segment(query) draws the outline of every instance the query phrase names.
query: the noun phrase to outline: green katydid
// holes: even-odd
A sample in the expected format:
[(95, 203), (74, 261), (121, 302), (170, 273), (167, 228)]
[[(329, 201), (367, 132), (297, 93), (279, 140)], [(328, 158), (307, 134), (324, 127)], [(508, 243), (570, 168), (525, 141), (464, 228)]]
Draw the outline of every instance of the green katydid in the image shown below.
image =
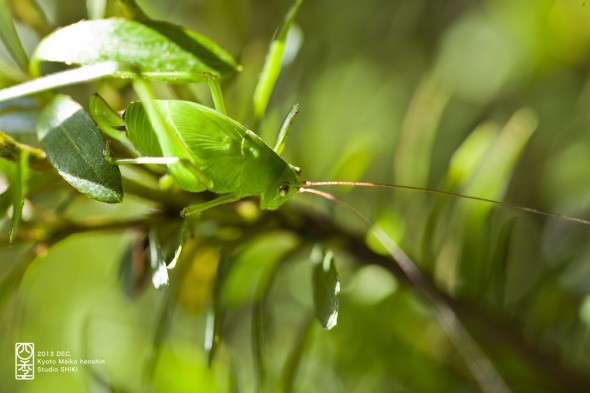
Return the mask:
[[(194, 214), (217, 205), (239, 200), (249, 196), (259, 195), (261, 209), (275, 210), (296, 193), (304, 183), (300, 178), (300, 170), (282, 159), (278, 154), (283, 148), (288, 131), (288, 126), (298, 111), (292, 111), (287, 118), (278, 142), (274, 149), (265, 144), (257, 135), (232, 119), (208, 107), (191, 102), (175, 100), (157, 100), (152, 103), (163, 116), (166, 126), (178, 137), (177, 141), (183, 144), (179, 150), (179, 154), (188, 153), (180, 157), (163, 157), (163, 146), (153, 143), (157, 138), (157, 133), (150, 123), (149, 116), (142, 103), (133, 101), (128, 107), (125, 116), (125, 123), (129, 139), (145, 158), (114, 160), (118, 164), (169, 164), (171, 173), (179, 186), (186, 191), (197, 192), (208, 190), (221, 196), (211, 201), (185, 208), (182, 213), (183, 217)], [(107, 128), (108, 119), (101, 114), (94, 113), (95, 118), (102, 128)], [(94, 95), (92, 108), (98, 107), (101, 99)]]

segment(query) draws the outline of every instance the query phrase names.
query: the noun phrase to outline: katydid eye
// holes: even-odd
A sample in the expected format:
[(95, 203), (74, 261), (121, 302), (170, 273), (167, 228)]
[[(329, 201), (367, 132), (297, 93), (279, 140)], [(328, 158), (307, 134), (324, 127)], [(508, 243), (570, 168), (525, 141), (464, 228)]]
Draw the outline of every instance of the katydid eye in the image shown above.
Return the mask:
[(283, 197), (288, 195), (290, 190), (290, 185), (287, 183), (283, 183), (279, 188), (278, 193), (279, 191), (279, 195)]

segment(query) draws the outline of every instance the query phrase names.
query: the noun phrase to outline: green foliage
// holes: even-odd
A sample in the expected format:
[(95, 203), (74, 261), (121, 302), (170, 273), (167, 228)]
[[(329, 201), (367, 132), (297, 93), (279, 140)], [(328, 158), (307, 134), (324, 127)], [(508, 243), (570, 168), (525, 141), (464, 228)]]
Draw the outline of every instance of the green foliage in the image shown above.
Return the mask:
[(43, 39), (32, 56), (31, 67), (33, 74), (38, 74), (39, 63), (44, 61), (61, 62), (68, 64), (91, 65), (111, 61), (117, 62), (121, 67), (114, 75), (120, 77), (132, 77), (138, 68), (143, 77), (153, 80), (159, 80), (171, 82), (197, 82), (206, 80), (204, 73), (224, 76), (236, 71), (239, 67), (228, 53), (209, 39), (192, 31), (165, 22), (153, 21), (139, 21), (115, 18), (80, 22), (58, 30)]
[[(0, 51), (0, 350), (12, 360), (15, 342), (34, 342), (37, 350), (69, 350), (74, 359), (105, 359), (106, 365), (78, 365), (79, 372), (37, 373), (34, 381), (16, 381), (12, 362), (0, 363), (2, 391), (223, 392), (502, 391), (502, 380), (482, 381), (482, 376), (498, 374), (512, 391), (588, 392), (590, 308), (588, 227), (552, 217), (537, 216), (483, 203), (405, 190), (345, 188), (331, 190), (382, 228), (425, 273), (416, 281), (395, 264), (356, 216), (312, 195), (295, 195), (305, 179), (395, 182), (508, 201), (536, 209), (587, 217), (589, 202), (585, 184), (590, 163), (588, 71), (590, 48), (590, 9), (579, 2), (444, 2), (370, 0), (337, 6), (327, 1), (258, 2), (144, 1), (112, 1), (0, 0), (0, 37), (7, 51)], [(433, 297), (445, 307), (433, 307)]]

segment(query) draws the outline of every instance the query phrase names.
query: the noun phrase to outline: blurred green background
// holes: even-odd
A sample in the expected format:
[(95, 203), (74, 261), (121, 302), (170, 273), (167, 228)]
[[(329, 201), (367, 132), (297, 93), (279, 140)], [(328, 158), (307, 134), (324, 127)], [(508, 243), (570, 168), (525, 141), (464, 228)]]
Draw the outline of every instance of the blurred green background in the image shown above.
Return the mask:
[[(314, 196), (301, 194), (278, 211), (258, 215), (249, 201), (238, 206), (242, 222), (235, 224), (222, 207), (197, 225), (172, 288), (163, 294), (148, 285), (140, 294), (126, 295), (118, 269), (127, 248), (138, 236), (137, 230), (89, 232), (71, 235), (49, 248), (25, 241), (8, 246), (9, 211), (2, 219), (0, 262), (4, 295), (0, 325), (0, 392), (256, 392), (257, 375), (252, 348), (252, 304), (260, 301), (259, 290), (272, 278), (264, 304), (267, 324), (264, 337), (268, 391), (274, 391), (295, 348), (304, 348), (294, 384), (295, 392), (472, 392), (480, 389), (438, 323), (431, 307), (414, 289), (369, 258), (354, 253), (347, 234), (326, 232), (322, 220), (363, 237), (368, 230), (352, 214)], [(586, 190), (590, 172), (590, 7), (584, 0), (463, 1), (393, 0), (341, 1), (305, 0), (290, 38), (284, 66), (259, 132), (271, 146), (284, 116), (297, 101), (302, 108), (284, 152), (287, 160), (302, 169), (305, 180), (362, 180), (437, 188), (508, 201), (532, 208), (590, 218), (590, 193)], [(590, 390), (590, 227), (489, 205), (400, 190), (337, 188), (332, 191), (379, 224), (469, 316), (465, 323), (513, 392)], [(138, 2), (151, 17), (177, 23), (200, 32), (225, 47), (245, 69), (222, 84), (230, 116), (251, 127), (251, 98), (272, 34), (291, 5), (290, 1), (184, 0), (164, 2), (154, 0)], [(140, 219), (159, 206), (130, 195), (121, 206), (104, 205), (77, 194), (55, 179), (52, 186), (30, 197), (25, 206), (23, 228), (43, 230), (43, 220)], [(308, 232), (325, 234), (322, 240), (335, 251), (342, 287), (338, 326), (328, 332), (313, 324), (303, 346), (297, 340), (313, 310), (308, 256), (314, 240), (297, 221), (303, 211), (319, 220)], [(38, 350), (70, 351), (77, 358), (105, 359), (106, 365), (88, 366), (75, 373), (38, 373), (34, 382), (14, 380), (13, 349), (16, 342), (34, 342)], [(47, 19), (47, 31), (86, 18), (118, 14), (113, 4), (95, 0), (37, 0)], [(210, 369), (202, 342), (218, 264), (230, 265), (221, 293), (227, 309), (218, 351)], [(65, 89), (85, 105), (91, 93), (99, 90), (115, 108), (122, 110), (131, 98), (122, 82), (115, 80)], [(33, 141), (35, 109), (14, 112), (0, 105), (0, 129), (25, 142)], [(13, 85), (20, 77), (5, 50), (0, 59), (0, 87)], [(43, 30), (19, 21), (18, 30), (30, 53)], [(28, 267), (20, 285), (8, 285), (25, 262)], [(156, 347), (159, 354), (147, 383), (144, 374)], [(205, 104), (210, 101), (206, 86), (195, 86), (194, 91)], [(156, 86), (161, 97), (175, 96), (174, 90), (163, 84)], [(2, 159), (0, 169), (7, 176), (15, 169)], [(375, 240), (367, 236), (367, 244), (379, 254)]]

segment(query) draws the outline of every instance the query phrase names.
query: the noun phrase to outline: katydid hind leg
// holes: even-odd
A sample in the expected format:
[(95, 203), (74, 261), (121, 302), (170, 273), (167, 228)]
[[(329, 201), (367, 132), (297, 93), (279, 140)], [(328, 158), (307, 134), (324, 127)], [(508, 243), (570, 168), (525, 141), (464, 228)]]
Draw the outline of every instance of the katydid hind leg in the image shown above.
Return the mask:
[(105, 158), (110, 162), (117, 165), (168, 165), (179, 164), (184, 166), (188, 170), (207, 188), (212, 188), (212, 183), (210, 179), (190, 161), (176, 157), (143, 157), (119, 159), (113, 158), (110, 150), (105, 150)]
[(232, 202), (233, 202), (241, 198), (235, 196), (231, 194), (227, 194), (219, 197), (210, 201), (198, 204), (188, 206), (181, 211), (181, 216), (185, 217), (189, 217), (200, 213), (204, 211), (213, 207)]
[(111, 156), (108, 160), (115, 164), (120, 165), (142, 165), (155, 164), (166, 165), (173, 164), (181, 162), (180, 158), (174, 157), (143, 157), (120, 159), (116, 159)]

